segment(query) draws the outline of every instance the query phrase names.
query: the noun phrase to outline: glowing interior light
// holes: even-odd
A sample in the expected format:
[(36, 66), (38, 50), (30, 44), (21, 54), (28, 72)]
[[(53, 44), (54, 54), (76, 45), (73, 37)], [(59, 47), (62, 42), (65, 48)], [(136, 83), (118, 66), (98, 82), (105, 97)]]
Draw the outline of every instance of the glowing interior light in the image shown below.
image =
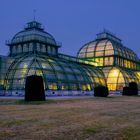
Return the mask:
[(115, 76), (118, 76), (118, 71), (114, 70), (113, 75), (113, 76), (117, 77)]
[(23, 64), (25, 65), (22, 67), (26, 69), (28, 66), (27, 64)]
[(27, 69), (28, 65), (26, 64), (25, 63), (21, 72), (21, 77), (24, 77), (27, 71)]

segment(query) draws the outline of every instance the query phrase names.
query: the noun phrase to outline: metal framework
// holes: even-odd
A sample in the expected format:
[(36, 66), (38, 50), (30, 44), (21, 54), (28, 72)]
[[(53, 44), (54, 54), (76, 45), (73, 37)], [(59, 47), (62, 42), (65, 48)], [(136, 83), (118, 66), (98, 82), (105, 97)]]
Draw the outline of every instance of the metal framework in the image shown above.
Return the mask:
[(47, 90), (89, 90), (93, 90), (94, 87), (98, 85), (104, 85), (106, 84), (103, 72), (95, 67), (95, 66), (85, 64), (74, 62), (70, 62), (67, 60), (57, 57), (46, 55), (39, 53), (35, 53), (31, 54), (32, 53), (17, 57), (13, 63), (12, 63), (7, 72), (6, 79), (5, 77), (6, 85), (6, 89), (9, 90), (23, 90), (24, 88), (26, 77), (34, 74), (43, 76), (45, 88)]
[(33, 21), (28, 23), (26, 27), (22, 31), (17, 33), (8, 44), (10, 48), (10, 53), (8, 59), (12, 58), (10, 59), (13, 61), (7, 62), (10, 60), (2, 60), (5, 64), (1, 64), (4, 70), (0, 69), (4, 73), (4, 77), (0, 75), (0, 87), (11, 91), (16, 90), (24, 90), (25, 82), (27, 76), (34, 75), (39, 75), (43, 77), (45, 90), (75, 90), (92, 91), (95, 86), (108, 84), (109, 90), (122, 90), (123, 87), (128, 85), (129, 82), (133, 81), (137, 82), (140, 88), (140, 65), (139, 60), (136, 54), (130, 49), (126, 47), (122, 44), (120, 39), (113, 35), (107, 32), (105, 32), (98, 34), (96, 40), (88, 43), (83, 46), (79, 51), (76, 58), (74, 57), (58, 53), (58, 50), (61, 45), (55, 39), (52, 35), (44, 31), (41, 24), (35, 21)]
[(130, 49), (126, 47), (122, 44), (120, 39), (115, 36), (114, 35), (107, 32), (102, 32), (104, 33), (97, 34), (97, 39), (88, 43), (83, 46), (82, 47), (77, 54), (77, 57), (82, 59), (84, 62), (84, 60), (92, 62), (93, 61), (97, 62), (97, 66), (101, 68), (102, 69), (104, 73), (106, 78), (107, 84), (110, 90), (122, 90), (123, 87), (128, 85), (130, 83), (128, 82), (135, 81), (140, 87), (140, 75), (138, 74), (136, 74), (140, 72), (140, 64), (138, 56)]

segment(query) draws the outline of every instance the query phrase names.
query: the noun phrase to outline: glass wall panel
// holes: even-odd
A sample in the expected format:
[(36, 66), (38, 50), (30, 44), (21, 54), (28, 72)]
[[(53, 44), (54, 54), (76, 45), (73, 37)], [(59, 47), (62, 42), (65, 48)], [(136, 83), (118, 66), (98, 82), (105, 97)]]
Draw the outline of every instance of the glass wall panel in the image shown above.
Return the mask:
[[(87, 57), (94, 57), (94, 53), (92, 52), (88, 52), (87, 55)], [(81, 56), (81, 55), (80, 54), (80, 56)]]
[(120, 74), (120, 71), (118, 69), (114, 68), (109, 72), (107, 80), (107, 82), (109, 90), (116, 90), (117, 88), (118, 78)]
[(41, 51), (41, 47), (40, 43), (37, 43), (36, 46), (37, 51), (40, 52)]
[(95, 54), (95, 56), (104, 56), (104, 51), (96, 51)]
[(67, 80), (66, 75), (63, 73), (57, 73), (57, 75), (58, 79), (63, 80)]
[(17, 53), (21, 53), (22, 51), (22, 46), (20, 45), (18, 45), (17, 49)]
[(12, 49), (12, 54), (15, 54), (16, 52), (16, 46), (13, 46)]
[(44, 45), (42, 45), (42, 50), (41, 51), (45, 53), (46, 51), (46, 46)]
[(33, 43), (29, 43), (29, 50), (30, 52), (33, 51)]
[(57, 57), (50, 58), (49, 56), (37, 54), (39, 55), (33, 55), (31, 56), (29, 55), (22, 58), (17, 58), (15, 62), (13, 62), (8, 70), (6, 80), (8, 84), (6, 85), (6, 89), (14, 89), (18, 90), (20, 88), (24, 89), (25, 87), (25, 82), (26, 76), (34, 75), (38, 75), (43, 77), (44, 81), (45, 89), (55, 90), (59, 89), (60, 90), (64, 90), (68, 89), (75, 90), (79, 90), (79, 88), (82, 90), (93, 90), (94, 87), (99, 84), (103, 85), (106, 82), (103, 82), (104, 77), (103, 72), (101, 75), (100, 70), (99, 70), (93, 66), (86, 65), (81, 63), (77, 63), (65, 60), (63, 60)]
[(51, 79), (55, 80), (53, 79), (57, 79), (57, 78), (54, 72), (52, 71), (44, 71), (45, 78), (49, 80)]

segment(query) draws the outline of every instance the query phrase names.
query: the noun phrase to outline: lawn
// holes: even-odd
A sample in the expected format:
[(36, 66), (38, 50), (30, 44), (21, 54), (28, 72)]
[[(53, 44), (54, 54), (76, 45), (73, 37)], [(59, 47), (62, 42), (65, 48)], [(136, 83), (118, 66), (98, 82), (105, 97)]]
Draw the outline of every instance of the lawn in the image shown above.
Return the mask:
[(107, 140), (140, 140), (140, 97), (117, 97), (113, 97), (103, 98), (92, 97), (76, 99), (49, 100), (45, 102), (36, 102), (26, 103), (22, 100), (10, 99), (0, 99), (0, 140), (46, 140)]

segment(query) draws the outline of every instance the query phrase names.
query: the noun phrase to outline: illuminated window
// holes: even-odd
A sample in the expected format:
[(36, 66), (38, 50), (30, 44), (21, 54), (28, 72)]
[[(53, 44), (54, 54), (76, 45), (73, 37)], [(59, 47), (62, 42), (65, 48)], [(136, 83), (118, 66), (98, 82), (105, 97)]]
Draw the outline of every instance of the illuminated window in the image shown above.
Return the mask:
[(42, 70), (36, 70), (36, 75), (41, 76), (43, 76)]
[[(125, 84), (124, 78), (122, 74), (119, 69), (115, 68), (114, 67), (111, 71), (110, 69), (107, 79), (107, 83), (109, 90), (122, 90), (122, 89)], [(116, 86), (120, 85), (119, 86), (119, 87)]]
[(96, 58), (95, 61), (96, 61), (98, 66), (103, 66), (103, 58)]
[(113, 65), (114, 61), (114, 58), (112, 57), (106, 57), (105, 60), (105, 64), (103, 64), (107, 66), (108, 65)]
[(48, 83), (48, 88), (51, 90), (57, 90), (58, 88), (57, 89), (57, 84), (55, 83), (50, 83), (49, 85)]
[[(74, 90), (78, 90), (81, 85), (81, 89), (85, 90), (89, 90), (93, 89), (96, 85), (105, 85), (105, 81), (103, 73), (99, 71), (96, 67), (88, 65), (84, 65), (75, 63), (69, 63), (69, 61), (64, 61), (61, 59), (57, 58), (53, 58), (47, 55), (42, 55), (41, 53), (40, 57), (38, 56), (31, 55), (30, 58), (28, 55), (26, 58), (18, 59), (16, 63), (14, 62), (11, 66), (7, 75), (7, 82), (6, 89), (24, 89), (26, 76), (34, 75), (38, 75), (43, 77), (45, 83), (44, 84), (46, 89), (50, 89), (55, 90), (59, 89), (63, 90), (68, 89)], [(99, 58), (99, 62), (103, 62), (103, 58)]]
[(88, 47), (87, 50), (87, 52), (93, 52), (95, 48), (94, 47), (93, 45), (92, 47)]
[(94, 53), (92, 52), (88, 52), (87, 55), (87, 57), (93, 57), (94, 55)]
[(104, 51), (96, 51), (95, 54), (95, 56), (104, 56)]

